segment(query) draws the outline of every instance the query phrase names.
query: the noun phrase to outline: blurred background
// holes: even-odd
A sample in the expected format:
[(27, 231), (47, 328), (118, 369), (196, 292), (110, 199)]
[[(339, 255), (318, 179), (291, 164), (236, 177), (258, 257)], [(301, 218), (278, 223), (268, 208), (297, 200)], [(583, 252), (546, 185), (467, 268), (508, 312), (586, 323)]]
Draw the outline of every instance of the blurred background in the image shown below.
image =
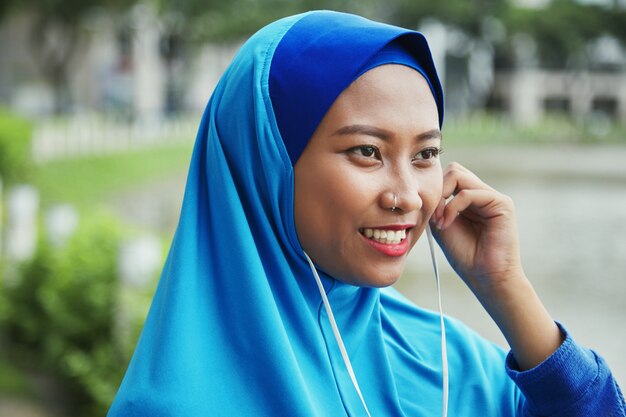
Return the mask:
[[(313, 9), (336, 9), (423, 31), (429, 39), (446, 93), (446, 120), (443, 145), (445, 161), (457, 160), (479, 174), (486, 181), (515, 199), (526, 271), (554, 317), (564, 322), (578, 341), (597, 350), (606, 358), (622, 386), (626, 385), (626, 54), (626, 0), (444, 0), (440, 1), (304, 0), (142, 0), (2, 0), (0, 12), (0, 417), (104, 416), (124, 373), (144, 319), (177, 222), (191, 149), (204, 106), (220, 76), (243, 41), (261, 26), (283, 16)], [(504, 347), (506, 343), (464, 285), (446, 265), (443, 270), (444, 309)], [(434, 309), (436, 296), (427, 246), (421, 241), (398, 288), (419, 304)]]

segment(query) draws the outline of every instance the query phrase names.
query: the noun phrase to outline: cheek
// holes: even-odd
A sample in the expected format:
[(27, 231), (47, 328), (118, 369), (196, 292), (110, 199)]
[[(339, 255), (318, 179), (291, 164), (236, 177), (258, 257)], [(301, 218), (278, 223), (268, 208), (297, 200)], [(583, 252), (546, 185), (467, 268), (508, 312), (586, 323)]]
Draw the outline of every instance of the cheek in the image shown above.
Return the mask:
[(442, 197), (443, 185), (443, 174), (440, 168), (424, 176), (421, 181), (420, 193), (423, 203), (423, 209), (429, 213), (429, 217), (434, 211)]
[(321, 239), (342, 238), (347, 230), (353, 228), (353, 220), (358, 219), (360, 214), (371, 199), (371, 185), (351, 169), (343, 169), (341, 161), (335, 161), (336, 163), (325, 164), (323, 168), (318, 164), (310, 165), (310, 170), (301, 170), (296, 172), (295, 181), (295, 216), (296, 230), (303, 246), (309, 246)]
[(375, 193), (372, 178), (366, 174), (362, 174), (356, 170), (348, 168), (344, 169), (338, 167), (332, 174), (327, 177), (318, 177), (318, 182), (323, 184), (327, 194), (326, 198), (330, 201), (339, 213), (343, 213), (348, 214), (364, 210), (371, 201), (372, 197)]
[(339, 244), (351, 235), (356, 226), (371, 209), (371, 204), (375, 199), (375, 192), (370, 181), (365, 180), (364, 176), (345, 170), (337, 169), (334, 174), (328, 177), (320, 176), (316, 178), (316, 187), (318, 192), (314, 202), (309, 200), (309, 204), (316, 206), (316, 229), (325, 231), (334, 244)]

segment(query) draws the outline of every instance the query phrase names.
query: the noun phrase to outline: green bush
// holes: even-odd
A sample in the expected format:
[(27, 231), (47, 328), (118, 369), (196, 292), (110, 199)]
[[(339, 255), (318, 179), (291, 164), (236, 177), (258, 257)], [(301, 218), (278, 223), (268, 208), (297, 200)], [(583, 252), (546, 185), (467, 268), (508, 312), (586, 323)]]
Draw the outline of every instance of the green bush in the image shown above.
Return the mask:
[[(43, 238), (34, 259), (22, 268), (19, 281), (15, 284), (6, 288), (4, 296), (6, 303), (2, 316), (2, 325), (12, 353), (22, 365), (36, 369), (42, 369), (60, 379), (68, 387), (79, 413), (85, 415), (104, 415), (120, 383), (131, 353), (126, 345), (134, 346), (144, 317), (131, 317), (129, 342), (118, 338), (117, 314), (120, 291), (116, 270), (116, 261), (122, 230), (117, 221), (107, 216), (97, 216), (92, 219), (82, 220), (76, 233), (63, 248), (50, 247)], [(149, 304), (148, 293), (144, 303)]]
[(0, 109), (0, 176), (5, 182), (9, 183), (22, 180), (28, 175), (31, 163), (31, 145), (32, 127), (30, 123), (24, 119), (8, 111)]

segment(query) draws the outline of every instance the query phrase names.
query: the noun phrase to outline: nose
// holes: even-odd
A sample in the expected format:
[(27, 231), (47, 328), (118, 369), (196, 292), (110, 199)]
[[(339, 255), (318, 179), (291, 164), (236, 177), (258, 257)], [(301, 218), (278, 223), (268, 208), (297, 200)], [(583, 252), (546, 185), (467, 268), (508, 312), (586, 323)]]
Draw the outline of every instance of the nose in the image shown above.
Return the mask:
[(384, 190), (381, 194), (380, 199), (380, 204), (381, 208), (388, 210), (394, 209), (397, 213), (405, 213), (420, 209), (423, 205), (423, 201), (420, 195), (420, 181), (418, 173), (412, 165), (407, 166), (398, 166), (388, 171), (388, 176)]

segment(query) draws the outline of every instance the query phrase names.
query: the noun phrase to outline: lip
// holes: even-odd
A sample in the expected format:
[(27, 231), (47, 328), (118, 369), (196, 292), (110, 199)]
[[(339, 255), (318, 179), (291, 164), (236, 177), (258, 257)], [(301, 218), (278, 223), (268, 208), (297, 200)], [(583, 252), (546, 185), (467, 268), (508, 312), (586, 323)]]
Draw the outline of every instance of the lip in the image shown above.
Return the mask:
[(414, 225), (416, 224), (396, 224), (394, 225), (390, 225), (371, 227), (364, 227), (359, 230), (362, 230), (368, 228), (372, 229), (387, 230), (395, 230), (395, 231), (399, 230), (403, 230), (410, 229), (416, 226)]
[(411, 224), (409, 225), (390, 225), (375, 227), (367, 227), (372, 229), (387, 230), (406, 230), (406, 238), (397, 244), (389, 244), (381, 243), (367, 237), (361, 232), (364, 228), (360, 230), (360, 235), (369, 246), (375, 250), (387, 256), (394, 257), (399, 257), (405, 255), (409, 249), (410, 230), (416, 225)]

